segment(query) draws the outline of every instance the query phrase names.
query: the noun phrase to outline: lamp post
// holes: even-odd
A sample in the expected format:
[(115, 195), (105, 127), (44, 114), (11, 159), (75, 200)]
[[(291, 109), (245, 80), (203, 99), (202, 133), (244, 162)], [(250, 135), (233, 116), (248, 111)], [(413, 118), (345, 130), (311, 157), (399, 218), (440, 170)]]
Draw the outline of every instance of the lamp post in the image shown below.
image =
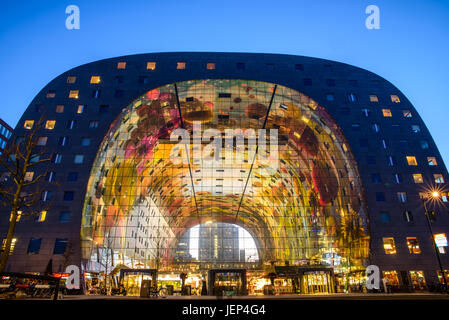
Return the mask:
[[(429, 230), (431, 234), (433, 244), (435, 252), (439, 266), (443, 280), (444, 286), (444, 291), (447, 292), (447, 283), (444, 271), (442, 265), (438, 248), (436, 243), (434, 234), (432, 229), (431, 222), (429, 218), (429, 215), (424, 197), (423, 195), (421, 198), (425, 212), (426, 219)], [(440, 194), (436, 191), (431, 192), (431, 197), (435, 199), (439, 198)]]

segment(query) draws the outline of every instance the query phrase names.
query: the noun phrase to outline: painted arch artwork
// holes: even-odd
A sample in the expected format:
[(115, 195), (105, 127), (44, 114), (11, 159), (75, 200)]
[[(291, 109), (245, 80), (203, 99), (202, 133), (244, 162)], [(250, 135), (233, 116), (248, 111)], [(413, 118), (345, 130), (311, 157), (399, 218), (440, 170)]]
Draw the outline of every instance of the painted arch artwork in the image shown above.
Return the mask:
[[(187, 230), (200, 224), (216, 222), (237, 224), (249, 232), (256, 242), (260, 265), (273, 261), (283, 264), (327, 265), (337, 272), (364, 266), (368, 257), (369, 235), (366, 207), (357, 166), (342, 132), (322, 106), (302, 93), (282, 86), (264, 82), (241, 80), (196, 80), (170, 84), (148, 91), (125, 108), (111, 126), (100, 147), (91, 172), (84, 204), (81, 233), (83, 258), (93, 265), (108, 258), (111, 268), (119, 264), (139, 268), (169, 268), (177, 263), (176, 252), (180, 240)], [(245, 139), (245, 148), (233, 148), (234, 156), (243, 156), (244, 162), (217, 161), (212, 165), (195, 156), (208, 148), (208, 144), (198, 139), (192, 139), (184, 145), (187, 161), (175, 163), (171, 156), (179, 140), (173, 141), (173, 133), (178, 129), (185, 129), (193, 137), (195, 124), (200, 124), (200, 136), (208, 129), (215, 129), (224, 134), (229, 128), (238, 134), (250, 130), (266, 129), (268, 147), (256, 149), (268, 157), (278, 154), (278, 163), (275, 167), (250, 155), (250, 141)], [(277, 130), (277, 144), (269, 140), (269, 130)]]

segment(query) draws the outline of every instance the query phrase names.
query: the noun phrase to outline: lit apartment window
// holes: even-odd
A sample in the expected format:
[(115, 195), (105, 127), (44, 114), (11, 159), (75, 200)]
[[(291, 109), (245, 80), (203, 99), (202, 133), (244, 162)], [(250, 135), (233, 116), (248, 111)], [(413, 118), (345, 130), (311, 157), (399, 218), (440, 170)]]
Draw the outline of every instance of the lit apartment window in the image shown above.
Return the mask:
[(78, 99), (79, 97), (79, 90), (70, 90), (69, 94), (69, 98)]
[(408, 222), (412, 222), (413, 220), (413, 216), (411, 211), (404, 211), (403, 213), (403, 217), (404, 221)]
[[(17, 242), (17, 238), (13, 238), (11, 242), (10, 249), (10, 254), (12, 254), (14, 250), (15, 246)], [(6, 248), (6, 238), (3, 239), (2, 247), (1, 247), (3, 252)]]
[(421, 130), (420, 126), (418, 125), (412, 125), (411, 128), (413, 133), (419, 133)]
[(27, 182), (33, 181), (32, 180), (34, 176), (34, 172), (26, 172), (24, 177), (24, 181)]
[(72, 84), (76, 82), (76, 76), (68, 76), (67, 78), (67, 82), (68, 84)]
[(396, 250), (394, 240), (394, 238), (390, 237), (384, 237), (383, 240), (383, 246), (386, 254), (396, 254)]
[(435, 157), (427, 157), (427, 161), (429, 166), (437, 166), (437, 162)]
[(356, 102), (357, 100), (357, 96), (353, 93), (349, 93), (348, 96), (348, 100), (351, 102)]
[(42, 201), (49, 201), (51, 198), (51, 192), (49, 191), (43, 191), (42, 194), (42, 198), (41, 196)]
[(49, 172), (48, 172), (46, 177), (46, 181), (51, 182), (55, 181), (56, 175), (56, 173), (52, 171), (51, 171)]
[(413, 177), (414, 183), (423, 183), (423, 179), (422, 174), (418, 174), (420, 173), (417, 174), (413, 174)]
[(24, 128), (28, 130), (31, 130), (32, 129), (34, 124), (34, 120), (26, 120), (24, 123)]
[(417, 161), (415, 156), (406, 156), (406, 159), (409, 166), (417, 166)]
[(177, 62), (177, 69), (185, 69), (186, 67), (186, 63), (184, 62)]
[(36, 222), (44, 222), (46, 218), (47, 212), (48, 211), (42, 211), (38, 214), (40, 215), (36, 218)]
[(46, 98), (55, 98), (56, 92), (55, 90), (49, 90), (46, 95)]
[(390, 218), (390, 213), (388, 212), (380, 212), (380, 219), (382, 223), (389, 223), (391, 219)]
[(77, 113), (79, 114), (84, 113), (86, 108), (85, 105), (78, 105), (77, 109)]
[(75, 128), (75, 124), (76, 124), (75, 120), (69, 120), (68, 119), (66, 128), (69, 129), (73, 129)]
[(390, 109), (382, 109), (382, 113), (384, 117), (392, 117), (392, 114)]
[(434, 179), (435, 183), (444, 183), (444, 179), (442, 174), (434, 174), (433, 177), (434, 175)]
[(421, 149), (427, 149), (429, 148), (429, 144), (427, 140), (422, 140), (421, 139), (420, 144)]
[(407, 237), (406, 240), (410, 255), (411, 254), (420, 254), (421, 252), (421, 248), (420, 250), (419, 243), (417, 237)]
[(56, 113), (63, 113), (64, 111), (64, 105), (57, 105), (56, 108)]
[(61, 146), (66, 146), (68, 143), (68, 137), (64, 136), (62, 137), (60, 137), (58, 143)]
[(47, 120), (45, 125), (45, 129), (49, 130), (53, 130), (55, 126), (56, 121), (54, 120)]
[(90, 83), (93, 84), (97, 84), (101, 82), (101, 77), (99, 76), (91, 76)]
[(396, 103), (400, 103), (400, 100), (398, 95), (390, 95), (391, 99), (392, 102)]
[(404, 117), (407, 118), (412, 118), (412, 114), (410, 110), (402, 110), (403, 114)]
[(370, 110), (365, 108), (361, 110), (363, 115), (366, 117), (369, 117), (370, 115)]
[[(17, 211), (16, 222), (19, 222), (21, 218), (22, 214), (22, 211)], [(12, 216), (13, 216), (11, 212), (9, 221), (11, 222), (12, 220)]]
[(89, 122), (89, 128), (98, 128), (99, 124), (99, 121), (95, 120), (93, 120)]
[(402, 175), (397, 173), (395, 174), (393, 174), (393, 180), (395, 184), (401, 184), (402, 182)]
[(214, 70), (215, 68), (215, 63), (207, 63), (206, 68), (209, 70)]
[(147, 62), (147, 69), (150, 70), (155, 70), (156, 68), (156, 62)]
[(80, 154), (76, 155), (75, 155), (74, 159), (74, 163), (77, 164), (82, 164), (84, 160), (84, 155), (78, 155)]
[(126, 62), (118, 62), (117, 65), (117, 69), (125, 69), (126, 67)]
[(37, 143), (38, 146), (45, 146), (47, 142), (48, 137), (39, 137)]
[(56, 164), (60, 164), (62, 160), (62, 155), (60, 154), (54, 154), (53, 157), (53, 162)]
[(404, 192), (397, 192), (398, 201), (402, 203), (408, 202), (407, 201), (406, 193)]
[(379, 100), (378, 101), (378, 96), (376, 95), (371, 95), (369, 96), (370, 102), (378, 102)]

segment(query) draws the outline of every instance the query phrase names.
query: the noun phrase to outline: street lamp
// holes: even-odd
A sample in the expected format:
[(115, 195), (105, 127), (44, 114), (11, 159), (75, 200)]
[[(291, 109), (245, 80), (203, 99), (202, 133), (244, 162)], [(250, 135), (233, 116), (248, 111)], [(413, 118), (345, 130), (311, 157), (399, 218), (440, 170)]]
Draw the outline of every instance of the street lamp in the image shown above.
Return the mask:
[[(429, 230), (431, 234), (432, 240), (434, 247), (435, 252), (439, 266), (441, 274), (443, 279), (444, 287), (444, 291), (447, 292), (447, 283), (444, 271), (442, 265), (438, 248), (435, 239), (430, 220), (429, 215), (426, 204), (425, 197), (424, 195), (420, 197), (422, 201), (425, 212), (426, 219)], [(425, 193), (430, 195), (426, 197), (435, 200), (439, 199), (440, 195), (439, 191), (434, 190), (429, 193)]]

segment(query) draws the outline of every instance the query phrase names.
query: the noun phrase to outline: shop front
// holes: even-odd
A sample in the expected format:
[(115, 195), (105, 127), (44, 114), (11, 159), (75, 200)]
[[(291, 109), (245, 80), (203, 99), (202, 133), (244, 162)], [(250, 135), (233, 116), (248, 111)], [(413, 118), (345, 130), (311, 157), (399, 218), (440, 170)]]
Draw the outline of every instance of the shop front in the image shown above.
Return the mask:
[(215, 269), (208, 271), (208, 291), (209, 295), (221, 296), (247, 295), (247, 286), (246, 269)]

